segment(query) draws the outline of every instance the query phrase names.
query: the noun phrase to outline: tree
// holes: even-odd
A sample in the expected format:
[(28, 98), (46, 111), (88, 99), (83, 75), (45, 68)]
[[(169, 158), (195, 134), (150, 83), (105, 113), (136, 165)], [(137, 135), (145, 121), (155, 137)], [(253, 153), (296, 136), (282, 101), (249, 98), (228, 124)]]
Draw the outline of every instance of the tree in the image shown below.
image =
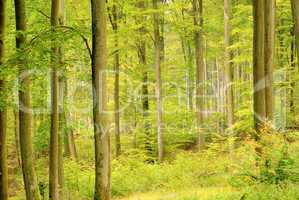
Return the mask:
[(232, 83), (232, 74), (231, 70), (232, 66), (231, 61), (231, 53), (229, 48), (231, 44), (231, 38), (230, 40), (231, 30), (230, 24), (231, 16), (231, 0), (224, 0), (224, 51), (224, 76), (225, 80), (226, 96), (226, 108), (227, 120), (227, 124), (229, 128), (233, 126), (234, 120), (234, 99)]
[[(65, 126), (65, 123), (67, 123), (65, 119), (65, 113), (66, 111), (64, 107), (65, 104), (64, 101), (65, 94), (64, 89), (64, 82), (65, 84), (66, 80), (65, 72), (66, 70), (64, 66), (64, 50), (62, 45), (61, 45), (58, 50), (59, 65), (62, 69), (63, 70), (62, 74), (59, 75), (58, 86), (59, 90), (58, 94), (59, 102), (59, 129), (58, 150), (58, 173), (59, 199), (62, 200), (63, 198), (64, 175), (63, 156), (63, 138)], [(61, 0), (59, 5), (60, 13), (59, 24), (60, 26), (64, 26), (65, 16), (65, 4), (64, 0)]]
[[(147, 152), (147, 153), (151, 153), (152, 149), (151, 147), (150, 136), (150, 125), (148, 121), (150, 107), (149, 106), (149, 100), (148, 79), (147, 61), (146, 56), (146, 41), (144, 37), (146, 33), (146, 28), (144, 24), (147, 19), (146, 15), (142, 15), (137, 21), (141, 24), (139, 29), (138, 30), (139, 34), (137, 44), (137, 51), (138, 55), (139, 63), (142, 68), (142, 93), (141, 97), (142, 105), (142, 111), (144, 124), (145, 142), (145, 148)], [(144, 0), (139, 0), (137, 4), (137, 7), (142, 11), (140, 12), (144, 12), (146, 7), (146, 4)]]
[(264, 62), (265, 66), (265, 94), (266, 114), (266, 118), (272, 125), (274, 116), (273, 115), (274, 107), (273, 86), (273, 76), (274, 66), (275, 44), (275, 0), (265, 0), (265, 37), (265, 51), (264, 55), (265, 57)]
[[(3, 106), (1, 106), (0, 111), (0, 199), (3, 200), (7, 200), (8, 198), (8, 176), (7, 155), (7, 143), (6, 139), (7, 113), (6, 109), (5, 102), (1, 102)], [(5, 29), (6, 7), (6, 0), (2, 0), (1, 2), (0, 0), (0, 69), (3, 70), (4, 48), (4, 42)], [(5, 89), (4, 80), (0, 78), (0, 92), (2, 96), (5, 92)]]
[[(51, 132), (50, 137), (49, 160), (49, 200), (59, 200), (59, 178), (58, 170), (59, 142), (59, 85), (57, 65), (58, 65), (57, 58), (59, 55), (59, 48), (54, 40), (52, 45), (51, 60)], [(59, 0), (52, 0), (51, 13), (51, 26), (53, 33), (56, 31), (57, 26), (59, 26), (59, 21), (61, 17), (60, 15), (61, 1)]]
[(297, 52), (297, 56), (298, 62), (299, 64), (299, 0), (291, 0), (292, 5), (292, 9), (294, 24), (294, 32), (296, 43), (295, 41)]
[(118, 157), (121, 153), (120, 130), (120, 109), (119, 92), (119, 88), (120, 60), (120, 53), (119, 46), (118, 31), (119, 33), (118, 27), (119, 13), (117, 6), (117, 1), (115, 0), (113, 1), (112, 10), (112, 14), (109, 13), (109, 16), (112, 27), (114, 34), (114, 45), (115, 49), (114, 58), (115, 81), (114, 82), (114, 99), (115, 125), (115, 137), (116, 157)]
[(19, 32), (16, 37), (16, 46), (17, 50), (20, 55), (18, 59), (19, 69), (19, 111), (20, 145), (22, 165), (23, 176), (25, 188), (26, 196), (26, 200), (40, 200), (40, 195), (39, 190), (37, 182), (35, 170), (33, 165), (32, 144), (32, 115), (31, 92), (31, 83), (30, 76), (26, 75), (28, 68), (27, 69), (25, 47), (26, 37), (25, 33), (26, 29), (26, 21), (25, 4), (25, 0), (15, 0), (15, 7), (16, 29)]
[(255, 129), (259, 132), (266, 124), (266, 120), (273, 121), (273, 108), (274, 110), (273, 101), (273, 79), (274, 61), (275, 45), (274, 47), (275, 39), (275, 0), (270, 0), (262, 1), (255, 0), (253, 3), (254, 25), (253, 52), (253, 68), (254, 90), (254, 113)]
[(107, 50), (106, 19), (106, 0), (91, 0), (92, 18), (92, 65), (92, 75), (93, 97), (93, 118), (94, 128), (95, 150), (95, 189), (94, 200), (110, 200), (110, 137), (108, 127), (106, 110), (107, 104), (107, 94), (106, 77), (105, 72), (107, 65)]
[(158, 4), (158, 0), (153, 0), (153, 9), (155, 10), (153, 15), (154, 21), (154, 53), (155, 51), (154, 60), (155, 69), (156, 83), (156, 89), (157, 109), (157, 128), (158, 148), (158, 159), (161, 163), (162, 162), (164, 157), (163, 130), (162, 113), (162, 96), (161, 92), (162, 92), (161, 86), (162, 88), (161, 71), (161, 52), (162, 54), (161, 46), (162, 48), (161, 41), (160, 30), (159, 21)]
[(203, 51), (203, 39), (202, 35), (203, 29), (203, 13), (202, 0), (193, 0), (193, 4), (194, 24), (194, 33), (195, 49), (196, 71), (196, 116), (197, 120), (198, 138), (198, 146), (201, 150), (204, 146), (205, 140), (201, 130), (203, 122), (203, 99), (204, 89), (203, 85), (204, 77), (204, 72)]
[(265, 119), (266, 115), (265, 102), (265, 70), (264, 57), (265, 49), (264, 51), (265, 41), (265, 15), (264, 11), (265, 6), (264, 1), (254, 0), (253, 3), (254, 30), (253, 47), (253, 70), (254, 92), (254, 117), (255, 127), (257, 131), (260, 131), (264, 124)]

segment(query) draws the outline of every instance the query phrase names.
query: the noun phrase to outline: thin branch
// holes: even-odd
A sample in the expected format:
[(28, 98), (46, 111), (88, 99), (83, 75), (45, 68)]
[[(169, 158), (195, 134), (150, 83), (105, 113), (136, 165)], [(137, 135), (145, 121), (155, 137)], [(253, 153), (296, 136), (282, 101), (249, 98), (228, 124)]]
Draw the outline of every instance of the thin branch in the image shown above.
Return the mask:
[(38, 9), (35, 10), (47, 18), (50, 19), (51, 17), (46, 14), (42, 11)]

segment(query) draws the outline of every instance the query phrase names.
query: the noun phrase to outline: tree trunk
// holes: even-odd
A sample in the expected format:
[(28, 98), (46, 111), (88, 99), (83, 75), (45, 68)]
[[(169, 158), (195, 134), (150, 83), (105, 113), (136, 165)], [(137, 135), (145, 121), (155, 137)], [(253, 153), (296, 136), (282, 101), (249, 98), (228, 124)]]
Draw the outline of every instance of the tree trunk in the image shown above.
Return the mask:
[(120, 110), (119, 91), (119, 87), (120, 59), (120, 55), (118, 37), (118, 15), (119, 15), (116, 3), (117, 3), (116, 0), (115, 0), (112, 9), (112, 18), (111, 22), (114, 33), (114, 41), (115, 53), (114, 57), (115, 61), (114, 66), (115, 73), (114, 100), (115, 108), (114, 106), (115, 112), (115, 143), (116, 153), (116, 157), (120, 156), (121, 152), (120, 132)]
[(164, 158), (163, 130), (162, 113), (162, 94), (161, 86), (162, 88), (161, 71), (161, 45), (162, 47), (161, 42), (159, 21), (158, 4), (158, 0), (153, 0), (153, 8), (155, 11), (153, 15), (154, 21), (154, 55), (155, 74), (156, 78), (156, 89), (157, 109), (157, 123), (158, 153), (158, 158), (159, 162), (162, 162)]
[[(53, 42), (52, 46), (51, 65), (51, 133), (50, 137), (49, 160), (49, 200), (58, 200), (59, 198), (59, 140), (59, 86), (58, 73), (58, 69), (57, 65), (59, 64), (57, 57), (59, 57), (59, 48)], [(52, 0), (51, 15), (51, 25), (53, 33), (54, 33), (57, 26), (59, 26), (59, 21), (61, 18), (60, 12), (61, 6), (61, 0)]]
[[(7, 200), (8, 198), (8, 176), (7, 155), (7, 149), (6, 132), (7, 118), (7, 114), (5, 102), (1, 102), (3, 106), (1, 106), (0, 111), (0, 199), (3, 200)], [(0, 0), (0, 69), (3, 69), (3, 65), (2, 67), (4, 56), (4, 46), (5, 24), (6, 4), (6, 0), (2, 0), (1, 2)], [(0, 88), (1, 96), (4, 94), (5, 90), (4, 84), (4, 80), (0, 80)], [(6, 98), (5, 97), (1, 97), (2, 101)]]
[(294, 24), (294, 32), (296, 43), (295, 41), (296, 45), (297, 55), (298, 62), (299, 64), (299, 0), (291, 0), (292, 5), (292, 9)]
[[(66, 79), (66, 70), (64, 64), (64, 52), (62, 44), (59, 48), (58, 52), (59, 56), (59, 66), (60, 66), (62, 70), (62, 74), (60, 74), (59, 79), (58, 88), (59, 86), (59, 94), (58, 92), (59, 98), (59, 128), (58, 149), (58, 183), (59, 189), (58, 187), (59, 193), (59, 199), (61, 200), (65, 199), (63, 198), (64, 190), (64, 177), (63, 156), (63, 140), (65, 125), (66, 121), (64, 116), (66, 111), (65, 112), (64, 101), (64, 87), (63, 83), (65, 82), (64, 79)], [(59, 20), (59, 25), (64, 27), (65, 13), (64, 0), (60, 0), (60, 10), (61, 14)]]
[(78, 158), (77, 153), (75, 141), (73, 130), (73, 128), (69, 126), (69, 121), (70, 123), (71, 119), (68, 109), (67, 104), (68, 90), (67, 77), (65, 76), (63, 80), (63, 116), (62, 114), (63, 119), (61, 119), (64, 123), (64, 135), (63, 133), (64, 139), (64, 156), (69, 157), (73, 160), (76, 161), (77, 161)]
[(274, 69), (275, 41), (275, 0), (265, 0), (265, 13), (264, 11), (265, 19), (265, 47), (264, 45), (265, 50), (264, 54), (265, 58), (264, 62), (265, 72), (265, 94), (266, 112), (266, 116), (265, 116), (269, 123), (272, 125), (274, 121), (273, 122), (274, 115), (273, 117), (274, 107), (273, 86), (273, 73)]
[(259, 133), (264, 124), (266, 115), (265, 102), (265, 75), (264, 77), (265, 71), (264, 56), (265, 50), (264, 52), (265, 32), (265, 5), (264, 1), (258, 0), (254, 0), (253, 3), (254, 30), (253, 45), (253, 70), (254, 92), (254, 118), (255, 128)]
[(15, 137), (15, 142), (16, 148), (15, 146), (17, 158), (19, 167), (21, 168), (22, 165), (21, 164), (20, 148), (20, 141), (19, 126), (19, 112), (16, 110), (13, 111), (14, 115), (15, 131), (14, 129)]
[[(145, 142), (145, 149), (149, 155), (150, 153), (151, 155), (152, 150), (150, 138), (150, 124), (148, 120), (149, 114), (149, 101), (148, 80), (148, 74), (146, 56), (146, 40), (144, 39), (144, 35), (146, 31), (144, 26), (143, 23), (147, 20), (146, 16), (142, 16), (139, 21), (142, 25), (139, 29), (138, 43), (137, 47), (139, 60), (139, 63), (142, 68), (142, 83), (143, 81), (142, 88), (142, 111), (144, 124)], [(144, 11), (146, 6), (144, 0), (140, 0), (137, 5), (140, 10)]]
[(232, 73), (231, 52), (229, 49), (231, 42), (230, 38), (231, 32), (230, 20), (231, 18), (231, 0), (224, 0), (224, 50), (225, 48), (224, 57), (224, 71), (226, 99), (226, 104), (227, 124), (227, 128), (231, 128), (234, 123), (234, 99), (232, 81)]
[(203, 51), (203, 41), (202, 37), (203, 27), (202, 4), (202, 0), (193, 0), (194, 23), (194, 32), (195, 48), (196, 70), (196, 111), (197, 119), (198, 141), (198, 145), (199, 149), (202, 149), (205, 145), (205, 140), (204, 135), (201, 129), (202, 129), (203, 119), (203, 99), (204, 89), (203, 85), (204, 77), (204, 72)]
[[(186, 94), (187, 110), (192, 110), (193, 108), (193, 80), (194, 82), (193, 73), (193, 63), (194, 61), (193, 54), (189, 38), (185, 36), (182, 36), (181, 41), (182, 48), (184, 55), (184, 60), (187, 67), (186, 74)], [(185, 19), (185, 13), (183, 8), (182, 10), (182, 17), (184, 21)], [(184, 32), (186, 32), (186, 29), (184, 29)]]
[[(32, 115), (31, 92), (31, 81), (29, 76), (25, 76), (27, 77), (19, 78), (19, 109), (20, 131), (20, 144), (22, 163), (22, 167), (26, 196), (26, 200), (39, 200), (40, 196), (35, 170), (33, 165), (32, 132)], [(22, 32), (26, 31), (26, 23), (25, 4), (25, 0), (15, 0), (15, 8), (16, 26), (16, 30)], [(16, 46), (17, 50), (21, 53), (25, 53), (24, 47), (26, 38), (24, 34), (17, 34), (16, 41)], [(19, 77), (27, 72), (27, 64), (25, 58), (25, 54), (24, 57), (19, 58)]]
[(296, 83), (294, 79), (294, 74), (296, 74), (295, 65), (295, 47), (294, 40), (292, 40), (291, 45), (290, 59), (291, 65), (290, 69), (288, 70), (289, 84), (289, 102), (288, 100), (289, 108), (289, 112), (290, 114), (288, 126), (289, 128), (293, 128), (296, 126), (296, 122), (295, 117), (296, 119), (295, 110), (295, 97), (294, 95), (295, 91)]
[(107, 120), (106, 108), (107, 106), (107, 100), (106, 77), (105, 72), (107, 65), (107, 51), (106, 20), (106, 0), (91, 0), (92, 14), (92, 74), (93, 96), (93, 116), (94, 126), (95, 148), (95, 189), (94, 200), (110, 200), (110, 138)]
[(193, 108), (193, 91), (194, 87), (193, 64), (194, 60), (192, 59), (194, 59), (192, 50), (191, 46), (190, 41), (187, 42), (188, 62), (188, 66), (189, 82), (189, 109), (192, 110)]

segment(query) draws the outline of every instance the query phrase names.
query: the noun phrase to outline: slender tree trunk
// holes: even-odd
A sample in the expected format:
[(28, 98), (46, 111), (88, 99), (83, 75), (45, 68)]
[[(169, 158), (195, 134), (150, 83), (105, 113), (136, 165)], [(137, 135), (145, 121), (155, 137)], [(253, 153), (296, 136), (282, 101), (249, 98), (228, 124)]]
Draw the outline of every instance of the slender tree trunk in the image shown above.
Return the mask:
[(224, 50), (225, 48), (224, 57), (224, 73), (226, 93), (226, 104), (227, 124), (228, 128), (232, 127), (234, 123), (234, 99), (232, 81), (232, 73), (231, 52), (229, 49), (231, 42), (230, 38), (231, 32), (230, 19), (231, 21), (231, 0), (224, 0)]
[(116, 153), (116, 157), (120, 156), (121, 152), (120, 132), (120, 110), (119, 91), (119, 85), (120, 65), (120, 55), (118, 37), (118, 15), (119, 15), (116, 3), (118, 2), (115, 0), (112, 9), (112, 18), (111, 22), (114, 33), (114, 42), (115, 52), (116, 50), (114, 57), (115, 61), (114, 65), (115, 75), (114, 98), (115, 108), (114, 106), (115, 112), (115, 143)]
[(156, 89), (157, 109), (157, 123), (158, 153), (158, 158), (159, 162), (162, 162), (164, 158), (163, 130), (162, 113), (162, 94), (161, 86), (162, 88), (161, 71), (161, 40), (159, 26), (159, 21), (158, 4), (158, 0), (153, 0), (153, 8), (155, 11), (153, 15), (154, 21), (154, 43), (155, 51), (154, 49), (155, 54), (154, 59), (155, 70), (156, 82)]
[[(6, 105), (4, 94), (5, 93), (4, 80), (0, 80), (0, 91), (2, 98), (2, 105), (0, 109), (0, 199), (3, 200), (7, 200), (8, 198), (8, 175), (7, 156), (7, 145), (6, 136), (7, 116)], [(4, 56), (4, 43), (6, 12), (6, 0), (2, 0), (1, 2), (0, 0), (0, 69), (3, 69), (3, 65), (2, 67)]]
[(91, 0), (92, 14), (92, 74), (93, 96), (94, 103), (93, 104), (94, 135), (95, 139), (95, 191), (94, 200), (110, 200), (110, 137), (108, 127), (106, 110), (107, 104), (107, 100), (106, 77), (105, 72), (107, 65), (107, 51), (106, 20), (106, 0)]
[(203, 27), (202, 3), (202, 0), (193, 0), (194, 23), (195, 34), (194, 36), (195, 44), (195, 48), (196, 70), (196, 111), (197, 119), (198, 141), (198, 145), (199, 149), (203, 148), (205, 144), (205, 139), (201, 129), (202, 129), (203, 121), (203, 99), (204, 89), (203, 85), (204, 77), (204, 73), (203, 52), (203, 41), (202, 37)]
[(292, 9), (294, 24), (294, 29), (295, 41), (297, 54), (298, 64), (299, 62), (299, 0), (291, 0), (292, 5)]
[[(159, 33), (160, 31), (159, 35), (160, 39), (159, 38), (160, 42), (160, 53), (161, 63), (164, 62), (165, 58), (165, 37), (164, 39), (165, 31), (165, 17), (164, 12), (161, 14), (159, 14)], [(163, 7), (166, 2), (166, 0), (158, 0), (157, 3), (158, 5), (159, 3), (160, 1), (161, 3)]]
[(67, 77), (65, 76), (63, 80), (63, 87), (64, 85), (63, 92), (63, 119), (60, 119), (64, 121), (64, 155), (67, 157), (69, 157), (75, 161), (77, 161), (78, 158), (77, 153), (75, 141), (73, 130), (74, 129), (69, 126), (69, 121), (70, 123), (71, 119), (68, 109), (67, 104), (68, 90)]
[[(280, 102), (279, 107), (280, 113), (279, 111), (280, 116), (280, 120), (279, 122), (280, 126), (279, 128), (283, 131), (285, 130), (286, 126), (286, 114), (285, 105), (286, 89), (283, 87), (282, 86), (279, 90), (279, 97)], [(282, 31), (279, 31), (278, 37), (279, 41), (279, 45), (277, 54), (278, 56), (277, 58), (279, 67), (282, 69), (284, 68), (284, 60), (286, 60), (285, 56), (283, 52), (287, 50), (286, 49), (284, 46), (283, 39), (283, 35)], [(286, 82), (287, 80), (286, 74), (283, 70), (282, 73), (280, 75), (280, 82)], [(281, 19), (279, 25), (282, 26), (284, 25), (282, 20)]]
[(265, 71), (264, 56), (265, 50), (264, 52), (265, 30), (265, 2), (260, 0), (253, 0), (254, 27), (253, 48), (253, 70), (254, 92), (254, 116), (255, 128), (259, 133), (264, 124), (266, 115), (265, 102), (265, 75), (264, 77)]
[(185, 66), (186, 64), (187, 69), (185, 74), (186, 82), (186, 106), (187, 110), (191, 110), (193, 107), (193, 101), (192, 97), (193, 91), (193, 84), (192, 86), (193, 80), (192, 75), (193, 75), (192, 71), (193, 65), (193, 57), (190, 42), (185, 39), (186, 38), (181, 38), (181, 43), (184, 56)]
[[(57, 67), (59, 63), (57, 58), (59, 55), (59, 47), (54, 43), (52, 44), (51, 67), (51, 133), (50, 138), (49, 161), (49, 200), (58, 200), (59, 198), (59, 140), (59, 88), (58, 71), (58, 67)], [(52, 0), (51, 15), (51, 23), (52, 31), (55, 32), (56, 27), (59, 26), (59, 21), (61, 18), (60, 12), (61, 6), (61, 0)]]
[[(292, 5), (292, 9), (294, 25), (294, 32), (295, 40), (295, 44), (297, 55), (298, 70), (299, 72), (299, 0), (291, 0)], [(295, 112), (295, 107), (294, 101), (292, 106), (291, 104), (291, 110), (294, 110), (294, 111)], [(294, 88), (295, 87), (295, 83), (294, 82), (293, 86), (294, 84)], [(295, 114), (294, 112), (294, 116), (295, 116)]]
[(295, 47), (294, 40), (292, 40), (291, 45), (291, 50), (290, 54), (291, 64), (290, 70), (288, 71), (289, 77), (289, 102), (288, 100), (289, 106), (290, 120), (288, 125), (290, 128), (294, 128), (295, 125), (296, 127), (295, 114), (295, 97), (294, 95), (295, 91), (296, 83), (294, 79), (294, 75), (292, 74), (296, 74), (295, 67)]
[[(189, 110), (190, 110), (189, 91), (190, 93), (189, 86), (190, 88), (189, 71), (190, 70), (186, 70), (185, 75), (185, 85), (186, 91), (185, 89), (186, 93), (185, 92), (186, 96), (186, 109)], [(184, 62), (187, 67), (188, 67), (188, 64), (187, 59), (188, 61), (186, 49), (185, 38), (183, 37), (181, 37), (181, 46), (183, 54)]]
[[(64, 177), (63, 156), (63, 139), (65, 127), (65, 123), (66, 123), (64, 115), (65, 115), (64, 99), (64, 79), (66, 79), (66, 70), (64, 64), (64, 52), (62, 44), (59, 48), (58, 52), (59, 56), (59, 65), (63, 71), (61, 75), (60, 73), (58, 86), (59, 88), (59, 128), (58, 149), (58, 173), (59, 199), (62, 200), (65, 198), (63, 196), (64, 192)], [(60, 12), (59, 24), (60, 26), (64, 26), (65, 16), (65, 4), (64, 0), (60, 0)]]
[(264, 11), (265, 19), (265, 39), (264, 54), (265, 58), (264, 62), (265, 66), (265, 92), (266, 114), (266, 119), (270, 122), (268, 123), (273, 124), (273, 120), (274, 116), (273, 117), (274, 107), (273, 86), (273, 73), (274, 69), (275, 41), (275, 0), (265, 0), (265, 13)]
[(14, 129), (15, 137), (15, 142), (16, 148), (15, 146), (17, 157), (18, 162), (20, 169), (22, 165), (21, 164), (20, 148), (20, 140), (19, 125), (19, 112), (16, 110), (14, 110), (14, 115), (15, 131)]
[(192, 110), (193, 108), (193, 94), (194, 84), (193, 67), (194, 63), (193, 65), (194, 60), (193, 60), (194, 58), (191, 46), (190, 41), (187, 42), (188, 62), (188, 66), (189, 82), (189, 109)]
[[(20, 144), (22, 163), (22, 167), (26, 196), (26, 200), (40, 200), (40, 195), (36, 175), (33, 163), (32, 135), (32, 120), (31, 87), (31, 81), (29, 75), (23, 78), (19, 78), (19, 115), (20, 125), (19, 129), (20, 137)], [(25, 0), (15, 0), (15, 8), (16, 26), (16, 30), (22, 32), (26, 31), (26, 23), (25, 4)], [(19, 52), (25, 54), (24, 46), (25, 44), (26, 38), (24, 34), (18, 34), (16, 38), (16, 47)], [(19, 77), (27, 72), (27, 64), (24, 55), (24, 57), (19, 58)]]
[[(148, 80), (148, 73), (146, 55), (146, 40), (144, 39), (144, 35), (146, 31), (145, 26), (142, 24), (147, 20), (146, 16), (142, 16), (139, 21), (142, 25), (139, 30), (138, 45), (137, 44), (138, 51), (139, 63), (142, 68), (142, 83), (143, 81), (142, 88), (142, 111), (144, 124), (145, 142), (145, 149), (147, 153), (151, 154), (152, 150), (150, 138), (150, 124), (148, 120), (149, 116), (149, 101)], [(142, 11), (144, 11), (146, 6), (145, 2), (144, 0), (140, 0), (137, 4), (138, 8)]]
[[(190, 42), (190, 39), (185, 36), (183, 36), (181, 40), (182, 40), (182, 47), (184, 55), (184, 60), (187, 67), (186, 76), (186, 88), (187, 108), (188, 110), (192, 110), (193, 108), (193, 83), (194, 79), (193, 74), (193, 67), (194, 59), (192, 50)], [(185, 13), (183, 8), (182, 10), (182, 17), (184, 21), (185, 19)], [(185, 32), (186, 32), (185, 28), (184, 31)]]

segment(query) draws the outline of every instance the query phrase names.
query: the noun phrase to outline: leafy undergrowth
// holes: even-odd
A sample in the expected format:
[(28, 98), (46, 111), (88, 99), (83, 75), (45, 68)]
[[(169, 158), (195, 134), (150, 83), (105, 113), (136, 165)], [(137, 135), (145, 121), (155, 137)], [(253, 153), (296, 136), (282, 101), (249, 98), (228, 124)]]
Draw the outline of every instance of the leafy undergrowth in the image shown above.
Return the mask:
[[(114, 199), (129, 200), (199, 200), (229, 200), (234, 199), (263, 200), (273, 199), (282, 200), (295, 200), (299, 199), (299, 145), (298, 134), (290, 134), (286, 137), (273, 134), (262, 140), (264, 146), (263, 151), (263, 156), (259, 158), (260, 167), (258, 170), (256, 166), (257, 159), (255, 150), (258, 145), (260, 145), (249, 139), (241, 142), (233, 139), (225, 142), (217, 142), (211, 143), (208, 149), (199, 153), (184, 151), (177, 153), (174, 159), (170, 159), (161, 164), (155, 163), (147, 163), (147, 157), (138, 149), (133, 149), (123, 152), (122, 156), (112, 161), (112, 195)], [(78, 200), (85, 199), (92, 199), (93, 195), (94, 177), (94, 173), (93, 160), (90, 158), (85, 160), (81, 159), (78, 163), (68, 160), (64, 162), (65, 173), (65, 198)], [(45, 197), (47, 197), (47, 158), (38, 159), (37, 166), (38, 174), (40, 183), (44, 185), (44, 189)], [(21, 197), (24, 193), (20, 191), (18, 196)], [(14, 200), (20, 200), (23, 198), (14, 198)], [(21, 183), (21, 174), (19, 179)]]
[(240, 200), (271, 200), (297, 200), (299, 197), (299, 190), (298, 186), (294, 185), (285, 185), (285, 187), (261, 184), (258, 184), (253, 186), (245, 188), (239, 191), (233, 188), (227, 187), (206, 187), (194, 189), (190, 189), (182, 191), (162, 192), (156, 192), (140, 194), (136, 194), (129, 197), (116, 199), (117, 200)]

